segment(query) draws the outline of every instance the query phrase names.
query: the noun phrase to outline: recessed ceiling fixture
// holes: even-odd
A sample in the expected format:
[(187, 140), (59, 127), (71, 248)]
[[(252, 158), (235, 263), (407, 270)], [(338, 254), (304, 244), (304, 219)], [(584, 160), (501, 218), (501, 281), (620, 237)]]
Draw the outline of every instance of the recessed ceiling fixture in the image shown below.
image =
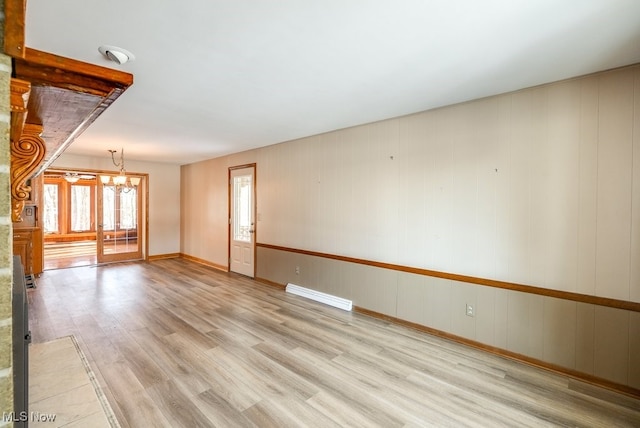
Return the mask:
[(130, 61), (134, 61), (135, 57), (132, 53), (122, 48), (107, 45), (103, 45), (98, 48), (99, 52), (111, 61), (115, 62), (120, 65)]

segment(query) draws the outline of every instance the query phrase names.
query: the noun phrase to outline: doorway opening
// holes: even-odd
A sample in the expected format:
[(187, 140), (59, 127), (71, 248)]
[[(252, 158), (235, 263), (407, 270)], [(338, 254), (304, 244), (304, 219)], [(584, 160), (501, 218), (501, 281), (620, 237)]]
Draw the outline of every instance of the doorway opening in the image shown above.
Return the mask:
[(116, 261), (136, 260), (143, 258), (146, 241), (146, 224), (141, 220), (146, 213), (147, 174), (128, 174), (125, 184), (114, 184), (112, 178), (118, 175), (112, 172), (57, 169), (48, 169), (44, 174), (42, 205), (43, 253), (43, 270), (92, 265)]

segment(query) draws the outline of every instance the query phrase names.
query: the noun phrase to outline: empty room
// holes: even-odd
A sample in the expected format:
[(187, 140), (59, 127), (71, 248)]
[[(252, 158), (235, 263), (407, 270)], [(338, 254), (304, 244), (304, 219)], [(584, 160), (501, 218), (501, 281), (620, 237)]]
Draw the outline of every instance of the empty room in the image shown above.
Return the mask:
[(4, 206), (0, 332), (0, 426), (165, 427), (282, 427), (523, 426), (640, 427), (640, 2), (629, 0), (434, 1), (404, 0), (162, 2), (5, 0), (0, 79), (3, 88)]

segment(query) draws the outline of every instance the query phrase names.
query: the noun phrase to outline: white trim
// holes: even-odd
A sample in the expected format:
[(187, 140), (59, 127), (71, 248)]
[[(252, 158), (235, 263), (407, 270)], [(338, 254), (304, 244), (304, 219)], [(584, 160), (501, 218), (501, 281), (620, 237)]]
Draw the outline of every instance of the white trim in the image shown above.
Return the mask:
[(288, 283), (286, 287), (286, 292), (310, 299), (316, 301), (347, 311), (352, 311), (352, 301), (325, 293), (303, 287), (290, 283)]

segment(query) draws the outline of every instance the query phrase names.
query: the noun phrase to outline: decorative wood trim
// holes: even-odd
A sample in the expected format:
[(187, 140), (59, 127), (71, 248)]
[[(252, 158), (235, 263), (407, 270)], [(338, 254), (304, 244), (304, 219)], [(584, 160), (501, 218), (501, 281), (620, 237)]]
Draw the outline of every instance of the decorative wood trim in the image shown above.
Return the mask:
[(640, 312), (640, 303), (629, 301), (588, 295), (521, 284), (457, 274), (393, 264), (312, 251), (291, 248), (261, 243), (257, 243), (256, 247), (276, 250), (324, 258), (392, 270), (462, 282), (538, 295), (619, 309)]
[(25, 27), (26, 5), (26, 0), (4, 0), (4, 51), (8, 56), (23, 58), (25, 54)]
[(149, 233), (150, 215), (149, 211), (150, 205), (149, 196), (149, 176), (150, 175), (146, 174), (140, 184), (142, 186), (142, 190), (141, 194), (143, 195), (145, 203), (144, 208), (144, 229), (142, 232), (142, 237), (144, 245), (144, 249), (143, 249), (145, 258), (148, 260), (149, 256), (149, 248), (150, 244)]
[(168, 259), (176, 258), (180, 258), (181, 257), (181, 253), (171, 253), (167, 254), (155, 255), (147, 257), (149, 262), (154, 261)]
[(91, 232), (76, 232), (65, 234), (58, 234), (48, 233), (44, 239), (45, 243), (64, 243), (80, 241), (97, 241), (97, 231)]
[(27, 107), (31, 89), (31, 85), (30, 82), (15, 78), (11, 78), (10, 89), (11, 122), (10, 139), (12, 141), (18, 141), (22, 133), (28, 112)]
[(24, 56), (20, 59), (16, 59), (14, 65), (16, 77), (30, 82), (34, 85), (52, 86), (103, 97), (107, 97), (114, 91), (121, 93), (133, 84), (133, 75), (119, 70), (100, 66), (38, 50), (26, 47)]
[(284, 291), (286, 290), (286, 285), (271, 281), (264, 278), (261, 278), (257, 277), (253, 279), (266, 285), (267, 285), (280, 289)]
[(45, 143), (40, 136), (42, 132), (42, 126), (38, 125), (26, 124), (19, 140), (15, 141), (11, 141), (11, 187), (12, 209), (12, 222), (22, 222), (21, 213), (26, 201), (29, 197), (31, 191), (31, 187), (26, 185), (26, 181), (33, 176), (34, 171), (43, 159), (45, 154)]
[(256, 163), (250, 163), (248, 164), (238, 165), (232, 166), (227, 169), (231, 170), (234, 170), (247, 168), (256, 167)]
[[(134, 82), (132, 74), (24, 47), (24, 56), (13, 60), (13, 72), (16, 77), (31, 83), (31, 95), (28, 107), (29, 111), (27, 122), (43, 124), (48, 149), (46, 156), (34, 175), (38, 175), (48, 168), (63, 151), (105, 110)], [(82, 107), (70, 111), (61, 124), (56, 102), (65, 103), (78, 101)]]
[(629, 386), (620, 384), (604, 379), (543, 361), (517, 353), (499, 348), (483, 344), (479, 342), (404, 320), (386, 315), (357, 306), (353, 306), (353, 311), (358, 313), (394, 323), (458, 343), (486, 352), (516, 361), (539, 368), (551, 371), (594, 385), (625, 394), (636, 398), (640, 398), (640, 390)]
[(206, 260), (189, 255), (182, 253), (180, 253), (180, 257), (194, 262), (206, 266), (225, 272), (229, 271), (227, 267), (210, 262)]

